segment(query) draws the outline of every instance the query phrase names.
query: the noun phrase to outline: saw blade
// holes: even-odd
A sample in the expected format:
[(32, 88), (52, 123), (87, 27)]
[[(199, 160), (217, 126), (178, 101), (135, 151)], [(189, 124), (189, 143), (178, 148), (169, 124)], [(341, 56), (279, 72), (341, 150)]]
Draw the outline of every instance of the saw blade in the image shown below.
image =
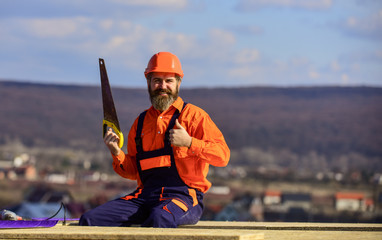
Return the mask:
[(103, 137), (106, 133), (107, 129), (107, 127), (109, 127), (113, 128), (114, 132), (120, 137), (120, 142), (119, 146), (122, 147), (123, 143), (123, 135), (121, 131), (118, 119), (116, 110), (113, 99), (108, 77), (104, 60), (101, 58), (99, 58), (99, 62), (101, 82), (102, 95), (103, 107), (104, 118), (103, 125)]

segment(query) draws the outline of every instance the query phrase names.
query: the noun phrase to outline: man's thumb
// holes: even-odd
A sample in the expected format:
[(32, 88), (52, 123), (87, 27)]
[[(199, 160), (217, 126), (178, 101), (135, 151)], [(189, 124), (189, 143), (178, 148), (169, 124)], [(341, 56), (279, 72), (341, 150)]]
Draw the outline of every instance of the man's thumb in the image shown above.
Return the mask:
[(179, 123), (178, 119), (176, 119), (175, 124), (178, 130), (179, 129), (183, 129), (182, 125)]

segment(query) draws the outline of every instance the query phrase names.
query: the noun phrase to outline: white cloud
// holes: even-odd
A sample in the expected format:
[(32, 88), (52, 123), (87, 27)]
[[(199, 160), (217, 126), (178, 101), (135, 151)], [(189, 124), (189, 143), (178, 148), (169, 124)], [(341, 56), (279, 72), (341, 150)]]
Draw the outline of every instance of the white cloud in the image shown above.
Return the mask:
[(321, 10), (330, 8), (333, 4), (333, 0), (241, 0), (238, 4), (237, 8), (240, 10), (245, 11), (257, 10), (262, 8), (273, 7), (280, 8), (278, 7), (285, 8), (299, 8), (309, 10)]
[(21, 19), (18, 21), (18, 25), (31, 35), (36, 37), (43, 38), (64, 38), (75, 34), (79, 34), (83, 35), (91, 32), (90, 28), (84, 28), (89, 24), (90, 20), (86, 18), (82, 17), (78, 17), (74, 18), (69, 18), (47, 19)]
[(245, 64), (235, 61), (231, 67), (226, 69), (229, 77), (235, 79), (239, 78), (241, 83), (247, 85), (281, 85), (285, 86), (296, 85), (310, 85), (308, 84), (322, 85), (324, 81), (327, 83), (332, 80), (332, 84), (339, 84), (338, 79), (336, 83), (330, 76), (331, 72), (324, 72), (323, 70), (317, 71), (320, 67), (316, 64), (312, 63), (307, 57), (295, 57), (285, 60), (278, 59), (268, 60), (267, 57), (259, 58), (252, 62)]
[[(225, 5), (217, 1), (153, 0), (63, 1), (59, 1), (26, 1), (22, 5), (7, 1), (10, 7), (4, 6), (0, 20), (0, 53), (3, 67), (0, 74), (17, 78), (24, 72), (22, 77), (31, 75), (33, 79), (75, 79), (80, 73), (85, 79), (93, 78), (83, 69), (88, 67), (90, 72), (95, 68), (94, 59), (104, 56), (112, 71), (124, 76), (126, 72), (139, 79), (150, 55), (158, 51), (171, 51), (178, 55), (184, 65), (186, 76), (204, 86), (254, 84), (290, 85), (295, 84), (340, 84), (341, 82), (373, 79), (374, 83), (381, 80), (379, 67), (382, 60), (382, 49), (366, 39), (359, 39), (348, 41), (350, 37), (325, 29), (325, 22), (332, 22), (342, 16), (350, 16), (337, 25), (343, 33), (359, 37), (382, 40), (382, 12), (379, 4), (362, 3), (356, 7), (354, 1), (314, 0), (238, 0)], [(235, 5), (243, 10), (251, 11), (268, 8), (260, 13), (239, 15), (231, 9)], [(310, 19), (313, 10), (328, 10), (317, 19)], [(322, 28), (305, 32), (308, 23), (312, 27), (312, 22), (318, 22)], [(322, 45), (315, 44), (313, 40), (322, 39)], [(366, 11), (375, 13), (360, 17)], [(69, 71), (64, 63), (72, 64)], [(26, 68), (31, 71), (21, 71), (20, 66)], [(337, 48), (332, 45), (345, 43)], [(293, 21), (297, 16), (298, 22)], [(299, 44), (300, 39), (305, 41)]]
[(112, 2), (117, 3), (123, 5), (135, 6), (152, 7), (172, 8), (174, 8), (178, 9), (183, 8), (187, 6), (187, 0), (127, 0), (112, 0)]
[[(203, 85), (214, 84), (214, 82), (207, 83), (204, 78), (213, 78), (220, 79), (219, 85), (232, 85), (237, 84), (252, 85), (256, 84), (267, 85), (282, 84), (286, 85), (306, 79), (306, 81), (313, 81), (319, 84), (323, 78), (327, 78), (328, 74), (315, 71), (320, 68), (313, 64), (305, 57), (293, 57), (285, 61), (276, 59), (272, 60), (267, 59), (266, 54), (255, 48), (237, 48), (237, 38), (232, 32), (217, 28), (210, 29), (208, 33), (202, 37), (180, 32), (172, 32), (162, 29), (154, 30), (128, 20), (118, 21), (110, 19), (92, 19), (75, 17), (71, 18), (47, 19), (18, 19), (10, 21), (12, 27), (6, 30), (8, 35), (21, 39), (29, 39), (22, 45), (26, 48), (34, 45), (38, 46), (36, 52), (43, 51), (47, 49), (64, 49), (69, 56), (78, 56), (93, 59), (97, 57), (102, 57), (115, 63), (113, 65), (128, 72), (132, 70), (140, 73), (147, 63), (147, 59), (156, 51), (171, 51), (177, 54), (185, 64), (186, 78), (191, 79), (190, 83), (197, 85)], [(331, 65), (331, 70), (339, 69), (339, 62), (333, 61)], [(338, 73), (338, 81), (346, 82), (346, 78)], [(41, 39), (46, 40), (43, 45), (38, 45)]]
[(255, 76), (258, 69), (253, 67), (245, 66), (237, 66), (233, 67), (227, 71), (229, 75), (233, 79), (244, 78), (242, 79), (253, 77)]
[(352, 65), (351, 63), (350, 69), (355, 72), (358, 72), (360, 69), (360, 64), (358, 63), (353, 63)]
[(294, 57), (290, 59), (290, 62), (291, 66), (298, 68), (303, 68), (305, 67), (309, 64), (309, 60), (305, 57)]
[(309, 78), (313, 79), (317, 79), (320, 78), (320, 74), (316, 71), (312, 70), (308, 72), (308, 74)]
[(331, 70), (336, 72), (341, 70), (341, 68), (338, 62), (339, 61), (332, 61), (330, 65), (331, 69)]
[(357, 49), (359, 50), (355, 50), (347, 52), (342, 54), (339, 59), (341, 64), (364, 63), (362, 64), (381, 64), (382, 62), (382, 50), (378, 49), (367, 50), (365, 49)]
[(110, 50), (115, 51), (113, 50), (119, 49), (125, 45), (127, 45), (128, 38), (127, 37), (119, 36), (114, 36), (114, 37), (110, 39), (110, 40), (107, 44), (108, 48), (107, 48), (110, 52)]
[(246, 35), (260, 35), (264, 33), (264, 29), (262, 27), (254, 25), (247, 25), (242, 24), (238, 25), (235, 25), (228, 28), (230, 29), (236, 33)]
[(237, 64), (247, 64), (255, 62), (259, 60), (260, 58), (260, 54), (258, 50), (254, 49), (243, 49), (239, 51), (235, 54), (234, 61)]
[(108, 31), (106, 30), (110, 30), (113, 27), (114, 23), (114, 21), (110, 19), (104, 19), (106, 20), (101, 20), (99, 24), (102, 29)]
[(370, 14), (370, 15), (362, 18), (360, 17), (351, 16), (347, 18), (344, 22), (340, 24), (340, 28), (347, 34), (354, 36), (360, 37), (364, 37), (378, 40), (382, 40), (382, 9), (381, 9), (376, 12), (374, 14)]
[(382, 61), (382, 50), (377, 50), (375, 54), (377, 58), (381, 59)]
[(231, 32), (216, 28), (212, 28), (214, 29), (210, 29), (209, 34), (211, 38), (211, 41), (219, 45), (231, 45), (235, 43), (236, 41), (235, 35)]
[(344, 74), (341, 75), (341, 81), (342, 85), (348, 85), (349, 83), (349, 76), (348, 75), (344, 73)]
[[(121, 65), (127, 66), (131, 69), (141, 69), (148, 59), (142, 59), (146, 56), (159, 51), (173, 51), (181, 57), (198, 60), (197, 64), (204, 62), (213, 62), (219, 65), (224, 62), (232, 62), (233, 56), (235, 52), (232, 49), (236, 42), (234, 34), (217, 28), (211, 29), (205, 38), (199, 38), (193, 35), (180, 32), (172, 32), (162, 29), (154, 30), (127, 20), (118, 21), (111, 19), (96, 19), (80, 17), (75, 17), (71, 18), (27, 18), (9, 19), (5, 22), (0, 22), (0, 26), (6, 26), (0, 30), (0, 41), (5, 35), (7, 39), (14, 38), (19, 45), (15, 45), (14, 50), (20, 47), (34, 51), (34, 53), (28, 52), (24, 54), (35, 54), (38, 52), (44, 52), (48, 49), (63, 52), (68, 55), (86, 57), (94, 57), (94, 55), (100, 55), (106, 58), (113, 58)], [(235, 60), (242, 59), (238, 61), (252, 61), (258, 57), (258, 52), (254, 51), (246, 50), (240, 53)]]
[(198, 56), (208, 61), (213, 64), (219, 63), (223, 63), (231, 60), (233, 55), (232, 49), (236, 42), (235, 35), (231, 32), (216, 28), (210, 29), (206, 39), (198, 39), (199, 45), (195, 47), (199, 48), (200, 55)]

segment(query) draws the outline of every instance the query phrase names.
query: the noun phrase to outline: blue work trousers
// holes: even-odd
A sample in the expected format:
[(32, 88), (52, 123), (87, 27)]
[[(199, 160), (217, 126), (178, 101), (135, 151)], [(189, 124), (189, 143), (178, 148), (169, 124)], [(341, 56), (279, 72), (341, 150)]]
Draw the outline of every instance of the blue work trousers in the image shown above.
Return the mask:
[(78, 225), (87, 226), (123, 226), (140, 225), (144, 227), (174, 228), (180, 225), (195, 224), (199, 221), (203, 211), (203, 193), (196, 191), (196, 199), (189, 194), (189, 188), (186, 186), (180, 186), (176, 187), (168, 187), (152, 189), (138, 189), (125, 197), (116, 199), (99, 206), (83, 214)]

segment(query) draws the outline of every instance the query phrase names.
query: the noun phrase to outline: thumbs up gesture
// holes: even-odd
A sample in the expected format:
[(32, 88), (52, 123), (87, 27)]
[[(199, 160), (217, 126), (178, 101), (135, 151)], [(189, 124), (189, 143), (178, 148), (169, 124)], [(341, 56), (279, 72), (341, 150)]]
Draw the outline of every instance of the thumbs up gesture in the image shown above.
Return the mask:
[(180, 147), (191, 147), (192, 139), (184, 128), (179, 122), (177, 118), (173, 129), (170, 130), (170, 141), (173, 146)]

